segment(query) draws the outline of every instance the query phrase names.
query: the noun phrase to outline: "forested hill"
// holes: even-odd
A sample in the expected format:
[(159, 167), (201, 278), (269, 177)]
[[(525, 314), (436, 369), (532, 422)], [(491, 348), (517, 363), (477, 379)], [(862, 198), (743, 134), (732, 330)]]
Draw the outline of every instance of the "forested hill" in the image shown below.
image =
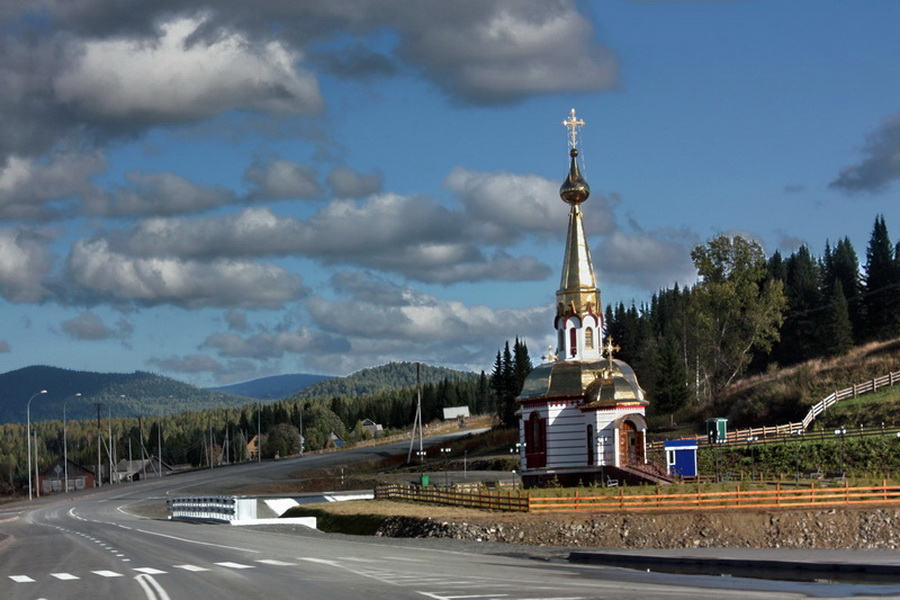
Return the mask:
[(213, 391), (229, 393), (264, 400), (274, 400), (288, 397), (301, 390), (330, 377), (322, 375), (306, 374), (287, 374), (260, 378), (245, 382), (212, 388)]
[[(26, 405), (31, 396), (45, 389), (47, 394), (38, 394), (31, 403), (31, 417), (33, 421), (62, 419), (64, 402), (68, 419), (88, 419), (97, 417), (95, 403), (103, 403), (102, 414), (117, 417), (156, 416), (213, 408), (238, 407), (257, 402), (257, 398), (215, 389), (204, 389), (155, 374), (137, 371), (129, 374), (76, 371), (47, 366), (33, 366), (0, 374), (0, 423), (24, 423), (26, 419)], [(337, 396), (347, 398), (410, 387), (416, 385), (416, 363), (401, 362), (365, 369), (342, 378), (325, 378), (303, 389), (292, 398), (331, 398)], [(422, 364), (420, 368), (421, 384), (437, 384), (443, 381), (476, 381), (478, 374)], [(289, 396), (292, 392), (286, 391), (281, 397)]]
[[(250, 398), (200, 388), (159, 375), (140, 371), (128, 374), (75, 371), (46, 366), (33, 366), (0, 374), (0, 423), (24, 423), (26, 419), (26, 405), (31, 397), (42, 390), (47, 390), (47, 394), (39, 394), (31, 403), (31, 420), (62, 420), (64, 402), (68, 419), (83, 419), (96, 417), (95, 403), (103, 403), (103, 415), (111, 414), (115, 417), (151, 416), (229, 406), (241, 406), (256, 401)], [(78, 392), (82, 397), (75, 397)]]
[[(408, 362), (393, 362), (382, 366), (364, 369), (342, 378), (333, 378), (324, 380), (307, 387), (291, 398), (311, 398), (352, 397), (415, 386), (417, 381), (416, 363)], [(444, 380), (455, 381), (473, 381), (479, 378), (480, 374), (421, 364), (419, 377), (422, 384), (437, 384)]]

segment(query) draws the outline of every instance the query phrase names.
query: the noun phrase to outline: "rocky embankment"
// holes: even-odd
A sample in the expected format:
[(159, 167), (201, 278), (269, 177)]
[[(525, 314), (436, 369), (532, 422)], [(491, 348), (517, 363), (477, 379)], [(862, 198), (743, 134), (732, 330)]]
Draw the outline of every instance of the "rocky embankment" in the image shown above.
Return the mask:
[(759, 511), (719, 511), (640, 514), (584, 514), (562, 513), (545, 515), (527, 514), (498, 514), (497, 518), (486, 517), (461, 521), (401, 516), (387, 517), (375, 535), (394, 537), (440, 537), (468, 540), (571, 547), (679, 548), (712, 547), (794, 548), (900, 548), (900, 508), (886, 508)]

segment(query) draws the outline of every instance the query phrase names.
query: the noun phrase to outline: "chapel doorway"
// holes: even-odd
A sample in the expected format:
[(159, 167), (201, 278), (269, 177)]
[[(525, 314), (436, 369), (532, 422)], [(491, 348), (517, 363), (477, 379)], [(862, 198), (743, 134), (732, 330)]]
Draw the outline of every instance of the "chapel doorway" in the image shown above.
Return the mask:
[(623, 420), (620, 425), (619, 430), (619, 464), (624, 466), (631, 465), (641, 465), (644, 461), (644, 445), (643, 440), (644, 432), (638, 430), (636, 424), (629, 420)]

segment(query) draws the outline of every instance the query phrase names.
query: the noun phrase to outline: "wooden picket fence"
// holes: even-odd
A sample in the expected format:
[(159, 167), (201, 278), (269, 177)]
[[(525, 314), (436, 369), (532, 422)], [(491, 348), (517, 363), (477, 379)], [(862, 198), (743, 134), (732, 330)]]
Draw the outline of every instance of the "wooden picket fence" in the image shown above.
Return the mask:
[(678, 486), (671, 487), (672, 493), (657, 488), (653, 494), (627, 494), (620, 488), (616, 494), (585, 495), (576, 488), (571, 495), (552, 497), (520, 492), (460, 491), (449, 488), (427, 487), (398, 484), (379, 485), (375, 490), (375, 498), (448, 505), (489, 510), (543, 513), (548, 512), (582, 511), (613, 512), (711, 510), (846, 506), (872, 504), (900, 504), (900, 486), (889, 485), (884, 480), (880, 486), (851, 486), (846, 481), (843, 486), (832, 487), (811, 485), (807, 487), (783, 486), (777, 483), (774, 489), (758, 490), (742, 490), (739, 485), (735, 490), (718, 492), (700, 491), (677, 494)]
[(471, 490), (465, 491), (447, 487), (407, 485), (403, 484), (379, 484), (374, 491), (375, 499), (395, 500), (447, 505), (488, 510), (528, 512), (528, 499), (526, 495), (518, 491), (509, 491)]

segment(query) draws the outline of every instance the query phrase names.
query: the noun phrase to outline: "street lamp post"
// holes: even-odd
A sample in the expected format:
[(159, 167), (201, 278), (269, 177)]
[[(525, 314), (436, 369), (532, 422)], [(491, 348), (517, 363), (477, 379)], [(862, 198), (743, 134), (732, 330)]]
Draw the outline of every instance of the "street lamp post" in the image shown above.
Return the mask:
[(605, 473), (605, 467), (607, 460), (607, 445), (609, 441), (609, 436), (598, 436), (598, 441), (601, 449), (599, 455), (601, 470), (601, 486), (607, 486), (607, 481)]
[(757, 441), (758, 437), (756, 436), (748, 436), (747, 439), (748, 449), (751, 455), (751, 481), (755, 480), (756, 475), (755, 466), (755, 447), (751, 445), (753, 443)]
[(31, 401), (39, 395), (47, 393), (47, 390), (41, 390), (33, 395), (28, 401), (26, 405), (27, 425), (27, 451), (28, 457), (27, 466), (28, 470), (27, 472), (28, 480), (29, 500), (31, 500), (33, 492), (32, 489), (31, 456), (31, 431), (30, 408)]
[(447, 447), (442, 447), (440, 450), (441, 454), (445, 457), (445, 487), (449, 487), (448, 473), (449, 459), (449, 455), (452, 450)]
[(66, 406), (68, 401), (74, 398), (81, 397), (82, 393), (76, 393), (75, 395), (68, 398), (64, 401), (63, 412), (64, 434), (64, 487), (65, 485), (64, 492), (68, 493), (69, 489), (68, 482), (68, 469), (67, 446), (67, 429)]
[(834, 430), (834, 434), (840, 436), (841, 458), (841, 466), (842, 472), (841, 476), (846, 478), (846, 460), (844, 442), (844, 437), (846, 433), (846, 428), (843, 426)]

